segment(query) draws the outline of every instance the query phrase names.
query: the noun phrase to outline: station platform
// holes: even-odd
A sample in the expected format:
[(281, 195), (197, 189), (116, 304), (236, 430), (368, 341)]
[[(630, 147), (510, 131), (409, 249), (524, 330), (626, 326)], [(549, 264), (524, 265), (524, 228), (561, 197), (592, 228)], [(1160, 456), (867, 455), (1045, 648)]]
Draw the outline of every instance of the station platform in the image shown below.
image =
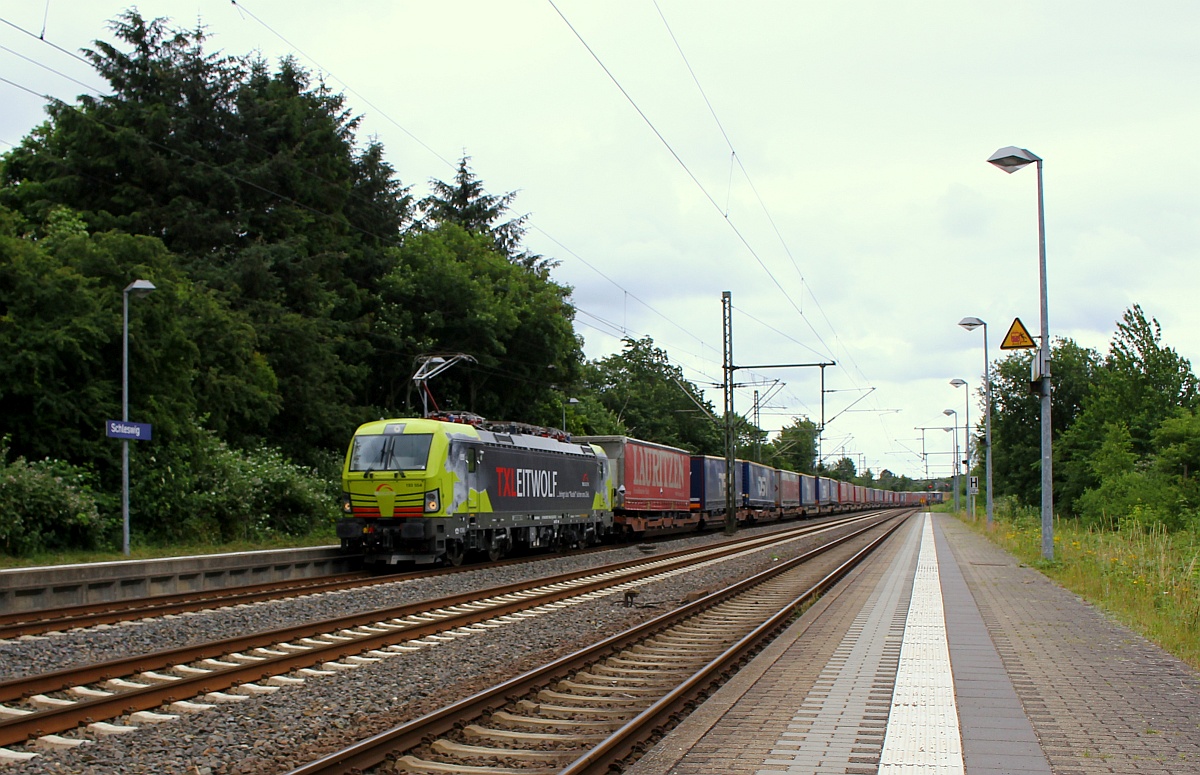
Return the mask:
[(1200, 674), (1004, 552), (949, 515), (922, 514), (908, 520), (891, 542), (846, 578), (631, 768), (627, 775), (798, 775), (802, 773), (899, 773), (991, 775), (1090, 775), (1094, 773), (1200, 773)]

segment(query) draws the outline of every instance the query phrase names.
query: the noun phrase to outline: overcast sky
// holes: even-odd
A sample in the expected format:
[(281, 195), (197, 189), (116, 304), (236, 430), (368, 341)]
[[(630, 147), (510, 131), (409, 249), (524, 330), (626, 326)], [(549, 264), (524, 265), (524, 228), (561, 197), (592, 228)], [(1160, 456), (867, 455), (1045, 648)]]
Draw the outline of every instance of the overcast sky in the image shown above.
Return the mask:
[[(651, 336), (697, 384), (721, 382), (722, 291), (732, 291), (736, 365), (837, 361), (827, 372), (825, 455), (844, 449), (860, 465), (923, 477), (922, 430), (931, 474), (950, 470), (947, 408), (965, 414), (965, 394), (948, 383), (957, 376), (977, 388), (983, 376), (983, 335), (956, 326), (965, 315), (987, 320), (992, 358), (1015, 316), (1038, 335), (1037, 179), (1033, 166), (1008, 176), (984, 161), (998, 148), (1016, 144), (1044, 158), (1050, 331), (1104, 351), (1124, 310), (1135, 301), (1161, 322), (1165, 341), (1194, 362), (1200, 358), (1200, 191), (1196, 144), (1200, 134), (1200, 4), (1194, 0), (1007, 2), (712, 2), (704, 0), (459, 0), (332, 3), (300, 0), (143, 0), (142, 15), (170, 17), (178, 26), (207, 25), (212, 49), (238, 55), (257, 51), (272, 61), (290, 52), (348, 96), (350, 107), (365, 118), (360, 137), (378, 136), (402, 181), (424, 196), (430, 178), (448, 180), (464, 151), (491, 194), (519, 191), (514, 210), (529, 214), (528, 248), (561, 261), (555, 279), (574, 287), (578, 330), (592, 359), (619, 350), (622, 336)], [(0, 10), (0, 76), (69, 101), (85, 89), (62, 75), (105, 88), (84, 65), (11, 24), (73, 53), (108, 35), (106, 23), (128, 5), (108, 0), (25, 0)], [(738, 382), (787, 383), (762, 410), (762, 426), (776, 430), (798, 415), (822, 419), (818, 369), (739, 371)], [(42, 100), (0, 81), (0, 149), (6, 150), (43, 119)], [(749, 413), (754, 386), (736, 392), (737, 411)], [(62, 73), (45, 71), (14, 51)]]

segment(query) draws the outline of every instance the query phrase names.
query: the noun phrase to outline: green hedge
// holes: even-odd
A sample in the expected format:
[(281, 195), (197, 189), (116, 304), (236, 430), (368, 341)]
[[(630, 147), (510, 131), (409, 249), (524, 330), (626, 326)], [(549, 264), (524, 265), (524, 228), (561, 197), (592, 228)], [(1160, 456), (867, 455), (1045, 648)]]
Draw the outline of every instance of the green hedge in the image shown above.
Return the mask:
[(55, 460), (29, 461), (20, 456), (9, 462), (9, 445), (6, 437), (0, 444), (0, 551), (11, 556), (28, 556), (39, 552), (69, 549), (93, 549), (105, 546), (106, 538), (119, 523), (102, 517), (102, 504), (111, 508), (112, 500), (98, 497), (93, 490), (93, 476), (86, 470)]
[(280, 536), (304, 536), (320, 530), (336, 519), (338, 488), (333, 478), (291, 462), (278, 449), (262, 446), (244, 451), (229, 446), (212, 432), (196, 428), (191, 439), (141, 450), (133, 470), (139, 475), (131, 489), (131, 519), (138, 536), (153, 543), (220, 543), (237, 540), (257, 540)]

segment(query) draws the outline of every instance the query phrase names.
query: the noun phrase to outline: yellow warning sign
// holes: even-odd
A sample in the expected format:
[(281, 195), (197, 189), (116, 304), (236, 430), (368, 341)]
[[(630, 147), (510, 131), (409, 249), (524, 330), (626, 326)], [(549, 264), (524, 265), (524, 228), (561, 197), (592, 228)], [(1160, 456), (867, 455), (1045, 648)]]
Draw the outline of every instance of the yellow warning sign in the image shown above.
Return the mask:
[(1015, 318), (1011, 326), (1005, 336), (999, 349), (1006, 350), (1037, 348), (1037, 344), (1031, 336), (1019, 318)]

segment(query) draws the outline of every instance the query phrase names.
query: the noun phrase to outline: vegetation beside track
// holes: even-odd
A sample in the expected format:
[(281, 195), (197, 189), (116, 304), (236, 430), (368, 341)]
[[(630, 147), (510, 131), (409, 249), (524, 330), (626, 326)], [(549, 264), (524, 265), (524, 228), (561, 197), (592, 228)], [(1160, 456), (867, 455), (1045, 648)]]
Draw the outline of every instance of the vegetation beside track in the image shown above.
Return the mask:
[(1032, 508), (996, 508), (993, 529), (988, 533), (981, 513), (972, 521), (958, 514), (965, 523), (1020, 559), (1196, 668), (1200, 668), (1200, 534), (1193, 530), (1169, 531), (1160, 524), (1130, 518), (1122, 520), (1118, 526), (1085, 525), (1075, 519), (1058, 519), (1054, 526), (1054, 561), (1042, 560), (1040, 512)]

